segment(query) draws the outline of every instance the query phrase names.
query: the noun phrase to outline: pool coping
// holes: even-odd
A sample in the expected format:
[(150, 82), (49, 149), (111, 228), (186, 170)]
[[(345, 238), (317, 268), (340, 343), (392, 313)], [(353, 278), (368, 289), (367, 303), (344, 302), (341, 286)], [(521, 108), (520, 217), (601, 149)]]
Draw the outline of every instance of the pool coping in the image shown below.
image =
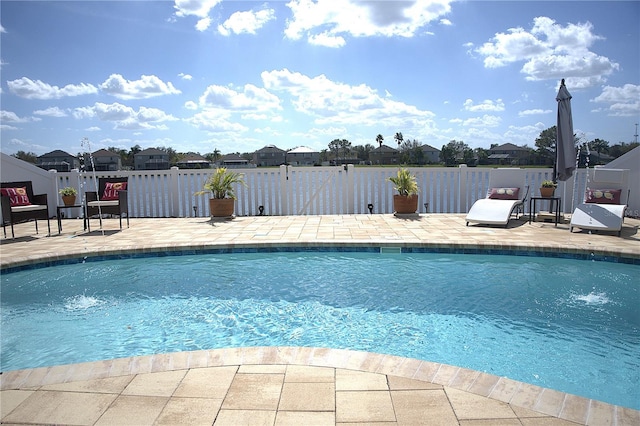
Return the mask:
[(548, 416), (583, 424), (632, 424), (640, 419), (640, 411), (550, 389), (478, 371), (436, 362), (354, 350), (310, 347), (236, 347), (230, 348), (158, 354), (31, 369), (7, 371), (0, 375), (0, 390), (38, 389), (43, 386), (66, 383), (158, 372), (229, 366), (268, 365), (298, 365), (336, 368), (381, 374), (420, 381), (455, 389), (529, 410)]

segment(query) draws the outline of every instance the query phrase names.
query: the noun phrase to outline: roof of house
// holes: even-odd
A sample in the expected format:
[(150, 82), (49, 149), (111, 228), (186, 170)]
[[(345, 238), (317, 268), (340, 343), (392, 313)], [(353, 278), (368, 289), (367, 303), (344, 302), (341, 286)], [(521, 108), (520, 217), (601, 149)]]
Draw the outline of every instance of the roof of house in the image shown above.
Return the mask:
[(292, 149), (287, 152), (290, 153), (294, 153), (292, 154), (301, 153), (305, 153), (303, 154), (312, 153), (318, 153), (318, 151), (316, 151), (308, 147), (304, 146), (300, 146)]
[(219, 161), (221, 163), (228, 163), (237, 162), (248, 163), (249, 161), (238, 154), (234, 153), (233, 153), (222, 156)]
[(178, 162), (182, 163), (186, 163), (209, 162), (206, 158), (199, 154), (195, 153), (188, 153)]
[(108, 157), (117, 156), (119, 157), (119, 154), (105, 149), (101, 149), (96, 151), (91, 154), (94, 157), (98, 157), (105, 156), (103, 157), (110, 156)]
[(257, 152), (280, 152), (282, 153), (287, 152), (279, 148), (274, 145), (266, 145), (266, 146), (256, 151)]
[(148, 148), (146, 149), (141, 151), (135, 154), (135, 156), (142, 155), (164, 155), (168, 156), (169, 154), (165, 151), (154, 148)]
[(434, 147), (427, 144), (423, 144), (422, 146), (422, 150), (425, 151), (431, 151), (440, 152), (440, 150)]
[(489, 151), (503, 151), (507, 150), (511, 151), (516, 150), (522, 150), (526, 151), (529, 149), (521, 147), (520, 147), (511, 143), (505, 143), (505, 144), (491, 148)]
[(37, 158), (57, 157), (73, 156), (70, 154), (64, 151), (60, 150), (55, 150), (48, 153), (42, 155)]
[(398, 150), (389, 146), (383, 144), (371, 151), (374, 152), (381, 153), (388, 152), (386, 153), (398, 152)]

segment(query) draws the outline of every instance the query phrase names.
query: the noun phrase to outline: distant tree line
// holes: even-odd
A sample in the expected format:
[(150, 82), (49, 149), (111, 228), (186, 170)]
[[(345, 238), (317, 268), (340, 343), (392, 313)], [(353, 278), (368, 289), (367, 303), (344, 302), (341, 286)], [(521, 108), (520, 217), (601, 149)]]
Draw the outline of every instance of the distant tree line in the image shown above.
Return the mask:
[[(483, 165), (490, 164), (489, 156), (490, 150), (498, 145), (493, 143), (489, 149), (480, 148), (472, 149), (464, 141), (452, 140), (440, 148), (440, 163), (450, 167), (461, 164), (474, 165)], [(334, 139), (328, 144), (328, 148), (320, 151), (320, 162), (336, 161), (341, 163), (350, 162), (366, 164), (370, 162), (370, 154), (377, 148), (372, 144), (368, 144), (352, 146), (351, 142), (346, 139)], [(552, 165), (554, 161), (556, 140), (556, 125), (542, 131), (534, 142), (535, 148), (531, 148), (526, 145), (520, 147), (529, 151), (527, 165)], [(604, 154), (612, 159), (620, 156), (638, 146), (638, 143), (627, 143), (623, 142), (610, 146), (609, 142), (598, 138), (588, 141), (584, 141), (574, 135), (574, 143), (581, 153), (580, 162), (583, 167), (586, 152), (597, 153), (599, 158)], [(430, 163), (425, 157), (422, 144), (416, 139), (405, 139), (401, 132), (397, 132), (394, 137), (399, 153), (399, 160), (401, 164), (412, 165), (424, 165)], [(128, 150), (110, 146), (106, 149), (119, 155), (124, 168), (133, 168), (135, 155), (143, 150), (139, 145), (135, 145)], [(180, 153), (169, 147), (157, 147), (157, 149), (167, 152), (170, 158), (169, 163), (173, 166), (190, 153)], [(37, 164), (38, 156), (32, 152), (19, 151), (11, 155), (32, 164)], [(217, 148), (202, 156), (212, 163), (219, 160), (223, 155)], [(384, 140), (383, 135), (379, 134), (374, 138), (378, 147), (382, 147)], [(236, 153), (251, 162), (254, 153)], [(82, 158), (82, 153), (78, 153), (78, 157)]]

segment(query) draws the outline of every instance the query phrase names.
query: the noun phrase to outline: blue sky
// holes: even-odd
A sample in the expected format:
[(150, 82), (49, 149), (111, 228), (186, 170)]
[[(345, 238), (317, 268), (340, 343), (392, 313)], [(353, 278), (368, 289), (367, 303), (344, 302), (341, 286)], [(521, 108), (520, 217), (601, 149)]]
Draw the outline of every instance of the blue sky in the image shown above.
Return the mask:
[(271, 143), (285, 150), (304, 145), (321, 151), (334, 139), (347, 139), (354, 145), (375, 144), (376, 135), (382, 134), (387, 145), (395, 146), (394, 133), (440, 148), (453, 139), (463, 141), (473, 148), (506, 143), (532, 146), (541, 131), (556, 124), (556, 94), (562, 77), (573, 97), (574, 132), (585, 141), (601, 138), (612, 144), (633, 142), (640, 111), (640, 2), (632, 1), (375, 1), (327, 0), (253, 1), (186, 0), (166, 1), (4, 1), (0, 2), (1, 72), (1, 151), (9, 155), (23, 149), (40, 155), (58, 148), (73, 154), (82, 151), (81, 139), (89, 138), (92, 149), (169, 146), (180, 152), (251, 152)]

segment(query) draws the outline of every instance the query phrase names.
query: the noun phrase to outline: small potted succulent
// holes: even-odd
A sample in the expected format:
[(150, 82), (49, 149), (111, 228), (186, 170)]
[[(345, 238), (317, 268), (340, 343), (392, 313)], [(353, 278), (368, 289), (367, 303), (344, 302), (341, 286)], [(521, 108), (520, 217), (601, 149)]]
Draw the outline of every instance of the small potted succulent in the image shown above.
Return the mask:
[(59, 194), (60, 194), (62, 199), (65, 206), (70, 206), (75, 205), (77, 193), (76, 189), (72, 187), (66, 187), (59, 190)]
[(418, 208), (418, 193), (419, 189), (417, 183), (415, 175), (411, 174), (409, 170), (405, 168), (400, 168), (397, 172), (396, 176), (393, 176), (387, 179), (394, 184), (394, 189), (399, 193), (394, 195), (394, 209), (396, 214), (412, 214), (416, 212)]
[(550, 180), (546, 180), (541, 183), (540, 192), (541, 196), (546, 198), (553, 197), (555, 189), (556, 189), (557, 185), (557, 183)]
[(229, 171), (225, 168), (217, 168), (212, 176), (208, 178), (204, 185), (202, 191), (198, 191), (195, 195), (201, 195), (210, 193), (211, 197), (209, 201), (210, 211), (210, 215), (214, 217), (229, 217), (233, 216), (236, 196), (234, 190), (234, 185), (239, 184), (246, 186), (243, 175), (241, 173)]

